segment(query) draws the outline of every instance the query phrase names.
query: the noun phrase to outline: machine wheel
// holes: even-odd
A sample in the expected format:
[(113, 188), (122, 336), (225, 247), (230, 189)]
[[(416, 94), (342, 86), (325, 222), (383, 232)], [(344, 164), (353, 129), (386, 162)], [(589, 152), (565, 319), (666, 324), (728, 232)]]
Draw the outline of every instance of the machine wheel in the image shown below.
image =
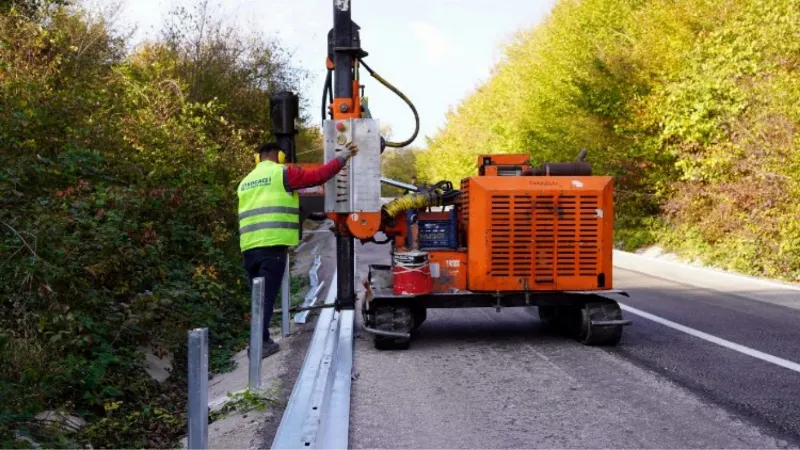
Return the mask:
[[(394, 306), (382, 306), (376, 308), (374, 315), (375, 319), (375, 328), (379, 330), (409, 333), (412, 331), (414, 320), (410, 307)], [(410, 348), (410, 338), (403, 338), (375, 335), (374, 340), (375, 348), (381, 350), (401, 350)]]
[(609, 325), (596, 323), (604, 321), (622, 321), (622, 312), (617, 302), (608, 300), (606, 301), (593, 301), (578, 305), (569, 308), (569, 330), (571, 335), (580, 342), (586, 345), (601, 346), (614, 346), (621, 340), (623, 325)]

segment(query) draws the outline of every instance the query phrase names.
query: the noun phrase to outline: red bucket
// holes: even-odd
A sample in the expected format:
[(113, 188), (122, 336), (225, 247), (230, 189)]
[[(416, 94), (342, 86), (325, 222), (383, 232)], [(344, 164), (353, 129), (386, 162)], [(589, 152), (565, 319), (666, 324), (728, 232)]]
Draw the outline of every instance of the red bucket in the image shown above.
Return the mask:
[(433, 283), (430, 271), (430, 267), (427, 252), (412, 251), (408, 252), (397, 253), (394, 255), (393, 276), (393, 293), (396, 295), (419, 295), (432, 293), (433, 287)]

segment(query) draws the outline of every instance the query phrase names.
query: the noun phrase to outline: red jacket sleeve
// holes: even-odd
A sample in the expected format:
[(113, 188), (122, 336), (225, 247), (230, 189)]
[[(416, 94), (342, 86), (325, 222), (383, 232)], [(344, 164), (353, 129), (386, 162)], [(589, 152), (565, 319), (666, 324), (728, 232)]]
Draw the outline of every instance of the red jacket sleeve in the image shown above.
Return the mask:
[(344, 159), (339, 156), (318, 169), (310, 170), (305, 170), (299, 167), (286, 167), (286, 172), (284, 176), (286, 191), (295, 190), (319, 185), (323, 184), (336, 175), (344, 165)]

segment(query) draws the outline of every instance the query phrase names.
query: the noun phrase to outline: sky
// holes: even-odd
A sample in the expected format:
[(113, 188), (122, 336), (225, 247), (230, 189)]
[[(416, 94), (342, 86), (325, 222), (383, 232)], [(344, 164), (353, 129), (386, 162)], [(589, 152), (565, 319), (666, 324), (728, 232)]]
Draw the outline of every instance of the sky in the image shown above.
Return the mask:
[[(444, 125), (447, 112), (489, 78), (493, 66), (502, 55), (502, 46), (515, 32), (535, 26), (548, 15), (556, 0), (351, 0), (353, 19), (361, 28), (361, 45), (370, 54), (365, 60), (371, 68), (406, 94), (416, 106), (421, 122), (420, 134), (412, 146), (426, 147), (425, 136), (431, 137)], [(319, 125), (322, 90), (326, 72), (327, 34), (332, 26), (333, 9), (331, 0), (217, 0), (218, 10), (238, 26), (278, 38), (285, 48), (293, 54), (293, 63), (306, 69), (311, 76), (306, 94), (311, 99), (311, 117)], [(413, 114), (403, 101), (362, 70), (362, 79), (373, 117), (380, 120), (381, 126), (391, 125), (393, 141), (404, 140), (414, 131)], [(133, 44), (155, 35), (168, 11), (177, 5), (190, 5), (193, 0), (125, 0), (120, 18), (124, 25), (138, 27)]]

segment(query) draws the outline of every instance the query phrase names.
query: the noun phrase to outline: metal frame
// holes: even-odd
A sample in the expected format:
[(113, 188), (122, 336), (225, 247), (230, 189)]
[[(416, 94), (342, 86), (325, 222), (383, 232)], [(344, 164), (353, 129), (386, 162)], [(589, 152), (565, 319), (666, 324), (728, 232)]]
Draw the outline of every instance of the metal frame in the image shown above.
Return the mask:
[(419, 192), (420, 188), (417, 186), (388, 178), (384, 177), (380, 178), (381, 183), (396, 187), (410, 191), (415, 192)]
[[(333, 0), (333, 28), (329, 36), (329, 56), (334, 64), (333, 71), (333, 94), (336, 99), (352, 99), (354, 92), (353, 82), (356, 77), (354, 62), (356, 58), (366, 56), (366, 52), (361, 49), (359, 27), (352, 20), (352, 0)], [(337, 232), (336, 242), (337, 248), (337, 265), (338, 269), (336, 303), (338, 309), (354, 309), (356, 301), (355, 295), (354, 246), (354, 238), (348, 233)], [(347, 105), (343, 104), (338, 111), (333, 111), (333, 118), (337, 118), (342, 114), (348, 114)]]
[[(351, 141), (359, 147), (358, 157), (348, 161), (343, 169), (325, 183), (325, 212), (330, 213), (381, 212), (380, 196), (381, 184), (380, 163), (381, 159), (380, 142), (380, 120), (360, 118), (361, 119), (326, 120), (323, 124), (323, 133), (324, 159), (326, 163), (339, 156), (346, 143)], [(344, 131), (338, 131), (337, 126), (344, 126)]]
[(282, 335), (284, 338), (290, 335), (290, 317), (289, 313), (290, 305), (290, 260), (291, 256), (287, 254), (283, 278), (282, 277), (281, 292), (282, 318), (281, 323)]
[[(336, 311), (332, 308), (326, 308), (321, 312), (301, 370), (293, 389), (271, 448), (276, 449), (287, 449), (308, 448), (339, 449), (348, 448), (351, 379), (353, 359), (353, 344), (354, 310)], [(330, 285), (324, 304), (331, 304), (335, 302), (336, 290)], [(333, 274), (333, 279), (337, 279), (337, 274)]]
[(265, 277), (257, 277), (253, 279), (251, 302), (251, 321), (250, 338), (248, 360), (249, 365), (248, 370), (248, 384), (250, 389), (254, 390), (260, 388), (261, 382), (261, 360), (263, 333), (263, 320), (265, 293)]
[(531, 290), (527, 292), (502, 292), (498, 293), (463, 291), (448, 293), (436, 293), (412, 296), (408, 295), (395, 295), (391, 289), (380, 288), (373, 290), (373, 297), (369, 303), (387, 303), (411, 306), (418, 306), (435, 309), (479, 307), (517, 307), (571, 304), (580, 301), (586, 301), (586, 297), (610, 295), (621, 295), (629, 298), (629, 293), (618, 289), (587, 291), (539, 291)]

